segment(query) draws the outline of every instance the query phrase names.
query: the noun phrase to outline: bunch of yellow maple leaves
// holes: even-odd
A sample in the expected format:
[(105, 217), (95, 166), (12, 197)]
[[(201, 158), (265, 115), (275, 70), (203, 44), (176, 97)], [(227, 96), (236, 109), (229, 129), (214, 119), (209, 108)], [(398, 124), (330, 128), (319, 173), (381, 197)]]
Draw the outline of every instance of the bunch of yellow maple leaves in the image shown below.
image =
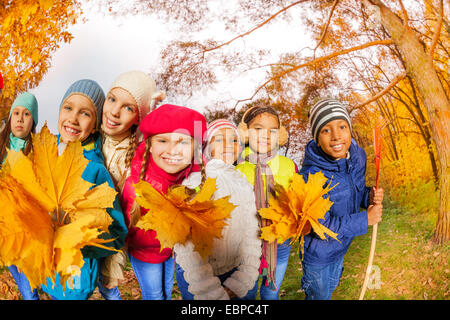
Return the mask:
[(167, 194), (163, 195), (154, 189), (148, 182), (142, 181), (138, 182), (135, 186), (136, 194), (136, 200), (141, 206), (150, 210), (152, 214), (147, 214), (141, 217), (136, 226), (145, 230), (154, 229), (157, 233), (157, 237), (161, 243), (161, 248), (172, 248), (176, 243), (184, 244), (188, 239), (192, 240), (195, 250), (204, 258), (210, 254), (213, 247), (213, 239), (222, 237), (222, 230), (226, 224), (226, 219), (230, 217), (230, 213), (236, 207), (229, 200), (230, 196), (212, 200), (212, 196), (216, 190), (216, 179), (208, 178), (198, 192), (192, 199), (185, 186), (176, 186), (168, 190)]
[(327, 179), (321, 171), (314, 174), (309, 174), (307, 184), (300, 175), (294, 175), (287, 190), (280, 185), (275, 186), (277, 197), (269, 200), (269, 207), (260, 209), (259, 213), (263, 218), (271, 220), (272, 224), (262, 228), (261, 238), (270, 242), (277, 241), (281, 243), (291, 238), (291, 244), (300, 239), (300, 245), (299, 249), (303, 252), (304, 236), (310, 233), (312, 228), (317, 235), (323, 240), (327, 240), (326, 235), (338, 241), (337, 234), (327, 228), (319, 222), (319, 219), (324, 219), (326, 213), (331, 207), (333, 203), (327, 198), (322, 197), (325, 195), (337, 185), (330, 187), (331, 181), (325, 186)]
[(0, 265), (16, 265), (28, 278), (31, 288), (36, 288), (49, 277), (55, 279), (56, 273), (60, 273), (62, 286), (72, 275), (79, 275), (84, 262), (81, 249), (87, 245), (113, 250), (103, 245), (107, 241), (97, 237), (107, 230), (112, 221), (105, 208), (112, 207), (117, 192), (106, 183), (92, 188), (93, 184), (81, 179), (82, 174), (88, 163), (83, 154), (83, 149), (80, 142), (69, 143), (60, 156), (58, 150), (57, 137), (51, 134), (45, 124), (40, 133), (32, 136), (33, 152), (26, 156), (21, 152), (8, 150), (7, 158), (0, 174), (0, 235)]

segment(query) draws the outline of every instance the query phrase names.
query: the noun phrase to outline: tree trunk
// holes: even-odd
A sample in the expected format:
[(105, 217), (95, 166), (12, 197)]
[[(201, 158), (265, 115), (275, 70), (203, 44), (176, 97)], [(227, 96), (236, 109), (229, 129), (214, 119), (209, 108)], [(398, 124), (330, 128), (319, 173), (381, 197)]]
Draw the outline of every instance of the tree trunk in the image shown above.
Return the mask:
[(438, 216), (436, 227), (434, 232), (433, 241), (438, 244), (450, 241), (450, 203), (449, 199), (450, 191), (450, 149), (446, 146), (450, 140), (450, 103), (444, 91), (433, 64), (432, 57), (425, 52), (413, 30), (407, 26), (403, 25), (402, 20), (379, 0), (368, 0), (380, 9), (381, 23), (391, 36), (392, 39), (399, 50), (405, 62), (408, 75), (414, 79), (427, 111), (437, 152), (437, 156), (439, 161), (439, 180), (440, 196)]

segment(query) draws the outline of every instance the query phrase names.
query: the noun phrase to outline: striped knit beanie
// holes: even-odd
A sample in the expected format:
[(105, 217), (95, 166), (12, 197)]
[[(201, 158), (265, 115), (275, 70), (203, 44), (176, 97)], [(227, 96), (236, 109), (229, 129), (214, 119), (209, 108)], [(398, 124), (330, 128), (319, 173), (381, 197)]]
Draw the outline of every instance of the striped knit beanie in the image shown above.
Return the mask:
[(230, 121), (226, 119), (217, 119), (208, 124), (207, 131), (207, 143), (211, 143), (210, 142), (215, 133), (219, 130), (223, 128), (229, 128), (233, 130), (234, 130), (238, 137), (239, 139), (239, 135), (237, 127)]
[(238, 129), (232, 122), (226, 119), (217, 119), (208, 124), (206, 135), (207, 143), (206, 149), (204, 151), (205, 155), (209, 160), (211, 157), (211, 151), (209, 147), (209, 145), (215, 133), (219, 130), (223, 128), (228, 128), (234, 130), (238, 138), (239, 144), (240, 146), (241, 144), (240, 137)]
[(323, 99), (316, 103), (310, 110), (308, 114), (309, 122), (313, 138), (317, 144), (319, 134), (322, 128), (328, 123), (333, 120), (342, 119), (347, 121), (351, 130), (352, 129), (350, 117), (344, 105), (340, 101), (332, 99)]
[(87, 79), (83, 79), (77, 81), (72, 84), (66, 92), (61, 102), (60, 109), (64, 102), (64, 101), (72, 95), (76, 94), (80, 94), (88, 98), (93, 104), (96, 109), (97, 113), (97, 124), (96, 128), (99, 129), (102, 118), (102, 112), (103, 106), (105, 99), (105, 95), (100, 85), (96, 82), (92, 80)]

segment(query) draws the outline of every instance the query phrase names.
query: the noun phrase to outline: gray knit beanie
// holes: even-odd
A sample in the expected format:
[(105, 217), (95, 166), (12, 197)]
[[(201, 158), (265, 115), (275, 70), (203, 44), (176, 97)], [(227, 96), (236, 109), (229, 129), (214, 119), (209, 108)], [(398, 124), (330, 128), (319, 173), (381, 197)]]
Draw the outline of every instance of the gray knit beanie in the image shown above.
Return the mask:
[(100, 128), (100, 124), (102, 119), (102, 112), (103, 106), (105, 99), (105, 95), (103, 90), (100, 85), (96, 82), (92, 80), (87, 79), (83, 79), (77, 81), (72, 84), (66, 92), (61, 102), (60, 109), (64, 102), (64, 101), (74, 94), (80, 94), (88, 98), (93, 104), (96, 109), (97, 113), (97, 124), (96, 129)]
[(351, 132), (352, 129), (350, 117), (344, 105), (340, 101), (333, 99), (323, 99), (316, 103), (310, 110), (308, 114), (309, 122), (311, 129), (313, 138), (317, 144), (319, 134), (321, 129), (328, 123), (333, 120), (342, 119), (347, 121)]

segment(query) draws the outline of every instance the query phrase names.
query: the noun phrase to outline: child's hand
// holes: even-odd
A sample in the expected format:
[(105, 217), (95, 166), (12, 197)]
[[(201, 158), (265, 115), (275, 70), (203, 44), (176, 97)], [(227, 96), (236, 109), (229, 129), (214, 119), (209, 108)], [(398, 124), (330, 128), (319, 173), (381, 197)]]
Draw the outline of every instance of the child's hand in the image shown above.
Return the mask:
[(377, 204), (373, 205), (370, 205), (368, 209), (367, 208), (368, 221), (368, 225), (374, 225), (380, 222), (382, 219), (381, 220), (382, 214), (382, 208), (383, 208), (382, 204)]
[(384, 196), (384, 192), (382, 188), (375, 189), (377, 188), (373, 187), (370, 192), (369, 197), (369, 203), (372, 205), (378, 204), (382, 204), (382, 203)]

